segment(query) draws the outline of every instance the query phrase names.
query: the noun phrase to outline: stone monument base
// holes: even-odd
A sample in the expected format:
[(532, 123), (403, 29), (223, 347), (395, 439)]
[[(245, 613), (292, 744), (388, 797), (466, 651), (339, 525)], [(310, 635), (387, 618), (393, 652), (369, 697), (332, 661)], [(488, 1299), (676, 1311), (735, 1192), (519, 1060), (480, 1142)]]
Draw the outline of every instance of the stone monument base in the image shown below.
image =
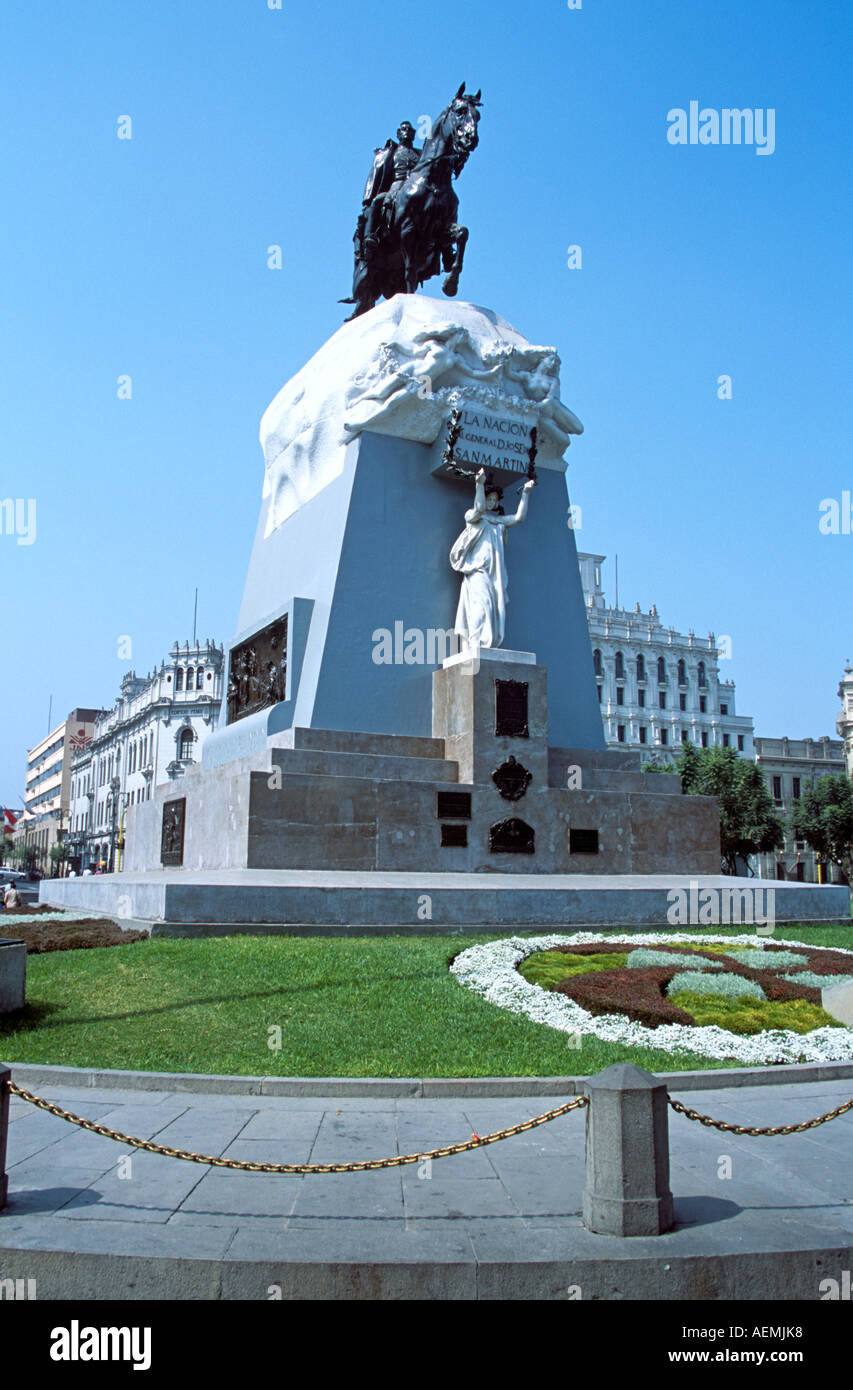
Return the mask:
[(41, 901), (103, 914), (172, 934), (239, 931), (435, 931), (531, 927), (672, 926), (672, 894), (705, 888), (747, 892), (734, 920), (749, 924), (757, 890), (774, 889), (776, 921), (846, 919), (847, 889), (720, 878), (719, 819), (716, 799), (683, 795), (677, 776), (642, 772), (635, 752), (548, 747), (547, 676), (533, 654), (500, 650), (450, 660), (433, 675), (433, 725), (431, 738), (293, 727), (268, 737), (267, 747), (212, 767), (197, 767), (127, 812), (125, 870), (120, 874), (41, 882)]
[[(65, 909), (113, 918), (125, 927), (147, 929), (155, 936), (288, 935), (342, 936), (460, 934), (498, 929), (514, 932), (546, 928), (556, 932), (608, 928), (676, 930), (670, 918), (674, 892), (685, 902), (714, 900), (725, 907), (731, 893), (743, 932), (755, 931), (752, 912), (742, 906), (757, 903), (763, 918), (768, 893), (775, 894), (775, 924), (846, 921), (849, 917), (849, 892), (845, 886), (822, 886), (707, 875), (417, 873), (315, 870), (256, 870), (162, 871), (42, 881), (42, 900)], [(692, 923), (687, 929), (714, 931), (714, 925)]]

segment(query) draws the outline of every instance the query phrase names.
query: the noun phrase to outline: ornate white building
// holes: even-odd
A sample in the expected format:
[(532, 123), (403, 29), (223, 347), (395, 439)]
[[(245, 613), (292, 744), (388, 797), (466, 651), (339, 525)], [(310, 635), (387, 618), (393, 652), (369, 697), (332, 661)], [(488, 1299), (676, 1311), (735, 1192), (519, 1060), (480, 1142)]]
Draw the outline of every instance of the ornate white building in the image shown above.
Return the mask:
[(842, 707), (837, 717), (836, 726), (837, 731), (844, 745), (847, 775), (853, 778), (853, 671), (848, 660), (838, 691), (838, 695), (842, 703)]
[(180, 777), (188, 765), (198, 760), (201, 744), (217, 723), (222, 695), (223, 649), (209, 640), (195, 645), (174, 643), (167, 661), (143, 679), (131, 671), (124, 677), (114, 709), (98, 714), (90, 744), (72, 759), (68, 841), (71, 867), (79, 871), (88, 867), (112, 869), (124, 808), (151, 797), (151, 787)]
[[(821, 882), (815, 854), (804, 841), (796, 839), (791, 828), (791, 815), (806, 786), (826, 775), (843, 775), (845, 771), (843, 743), (823, 735), (820, 739), (755, 738), (755, 759), (763, 773), (766, 785), (773, 798), (776, 810), (786, 825), (784, 846), (771, 853), (758, 855), (757, 871), (762, 878), (790, 879), (805, 882)], [(835, 866), (828, 866), (822, 882), (843, 883), (844, 878)]]
[(735, 684), (720, 679), (718, 651), (714, 633), (699, 639), (691, 630), (686, 636), (662, 625), (654, 604), (648, 612), (607, 607), (600, 574), (605, 556), (582, 553), (578, 556), (606, 743), (639, 751), (643, 762), (675, 758), (682, 742), (701, 747), (730, 747), (747, 758), (753, 758), (753, 720), (735, 713)]

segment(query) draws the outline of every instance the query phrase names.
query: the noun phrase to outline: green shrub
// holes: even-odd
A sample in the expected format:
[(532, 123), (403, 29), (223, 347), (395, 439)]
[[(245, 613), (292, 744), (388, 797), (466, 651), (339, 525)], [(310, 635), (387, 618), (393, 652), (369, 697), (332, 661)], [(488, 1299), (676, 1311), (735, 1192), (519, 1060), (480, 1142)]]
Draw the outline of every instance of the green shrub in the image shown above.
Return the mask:
[(773, 969), (807, 964), (807, 960), (804, 954), (783, 950), (769, 950), (748, 948), (739, 952), (737, 959), (741, 964), (754, 969)]
[[(639, 948), (628, 953), (627, 964), (629, 968), (640, 968), (671, 965), (683, 967), (689, 964), (689, 959), (682, 954), (647, 948)], [(696, 957), (696, 969), (722, 970), (722, 962), (712, 961), (707, 960), (702, 957)]]
[(696, 1024), (702, 1026), (715, 1025), (740, 1035), (750, 1035), (770, 1030), (784, 1029), (803, 1034), (824, 1026), (842, 1026), (818, 1005), (802, 999), (783, 1001), (757, 1000), (743, 996), (737, 999), (721, 999), (684, 989), (675, 996), (669, 996), (672, 1003), (692, 1016)]
[(679, 972), (673, 977), (666, 991), (667, 998), (675, 1003), (675, 995), (685, 991), (704, 996), (716, 996), (722, 1001), (746, 996), (752, 998), (763, 1000), (767, 997), (758, 983), (730, 973), (708, 974), (688, 970)]
[(808, 970), (803, 970), (786, 974), (782, 978), (797, 984), (819, 989), (828, 988), (836, 984), (849, 983), (853, 977), (844, 975), (821, 975)]
[(626, 952), (613, 952), (579, 955), (557, 950), (534, 952), (518, 966), (519, 973), (530, 983), (538, 985), (544, 989), (552, 988), (563, 980), (573, 975), (610, 969), (624, 968), (627, 957)]

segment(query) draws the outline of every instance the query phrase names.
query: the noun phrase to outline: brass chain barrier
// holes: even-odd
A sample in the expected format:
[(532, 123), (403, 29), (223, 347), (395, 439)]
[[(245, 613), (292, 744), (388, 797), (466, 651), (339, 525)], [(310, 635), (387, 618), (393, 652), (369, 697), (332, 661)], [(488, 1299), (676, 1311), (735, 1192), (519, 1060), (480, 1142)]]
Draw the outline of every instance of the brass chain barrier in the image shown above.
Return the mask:
[(474, 1135), (470, 1140), (425, 1152), (380, 1159), (324, 1164), (287, 1164), (259, 1163), (200, 1154), (159, 1144), (152, 1140), (142, 1140), (81, 1117), (10, 1082), (10, 1093), (54, 1115), (91, 1132), (144, 1151), (215, 1167), (244, 1171), (287, 1174), (343, 1173), (397, 1167), (467, 1152), (525, 1132), (589, 1104), (588, 1098), (583, 1095), (529, 1120), (484, 1136)]
[(796, 1124), (771, 1127), (753, 1127), (738, 1125), (716, 1120), (686, 1106), (669, 1096), (668, 1101), (673, 1110), (708, 1127), (738, 1135), (756, 1136), (774, 1136), (801, 1133), (824, 1124), (853, 1109), (853, 1099), (824, 1114)]

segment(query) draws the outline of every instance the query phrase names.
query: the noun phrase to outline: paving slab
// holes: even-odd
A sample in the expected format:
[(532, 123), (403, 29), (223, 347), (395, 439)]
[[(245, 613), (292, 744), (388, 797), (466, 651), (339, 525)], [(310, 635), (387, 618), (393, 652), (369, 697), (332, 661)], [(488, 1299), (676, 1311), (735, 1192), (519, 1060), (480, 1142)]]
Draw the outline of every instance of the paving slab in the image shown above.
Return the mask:
[[(670, 1111), (671, 1178), (677, 1227), (657, 1238), (623, 1239), (593, 1235), (580, 1224), (586, 1126), (583, 1110), (475, 1152), (401, 1168), (327, 1175), (273, 1175), (206, 1167), (130, 1149), (15, 1101), (8, 1142), (9, 1202), (0, 1219), (0, 1277), (39, 1277), (39, 1297), (267, 1299), (269, 1284), (279, 1284), (283, 1298), (569, 1298), (569, 1286), (582, 1285), (584, 1298), (819, 1298), (819, 1280), (849, 1267), (853, 1256), (853, 1115), (797, 1135), (763, 1139), (716, 1132)], [(336, 1162), (423, 1151), (526, 1120), (540, 1109), (533, 1098), (283, 1097), (152, 1092), (96, 1087), (55, 1089), (61, 1104), (120, 1130), (171, 1145), (251, 1161)], [(684, 1101), (719, 1119), (751, 1125), (790, 1123), (812, 1117), (850, 1098), (850, 1079), (712, 1089)], [(120, 1177), (121, 1158), (130, 1153), (132, 1177)], [(720, 1176), (723, 1156), (731, 1158), (731, 1177)]]

